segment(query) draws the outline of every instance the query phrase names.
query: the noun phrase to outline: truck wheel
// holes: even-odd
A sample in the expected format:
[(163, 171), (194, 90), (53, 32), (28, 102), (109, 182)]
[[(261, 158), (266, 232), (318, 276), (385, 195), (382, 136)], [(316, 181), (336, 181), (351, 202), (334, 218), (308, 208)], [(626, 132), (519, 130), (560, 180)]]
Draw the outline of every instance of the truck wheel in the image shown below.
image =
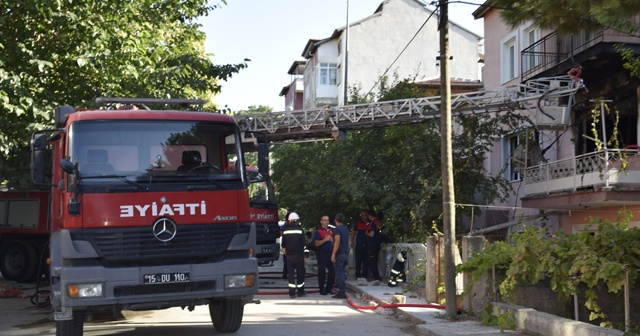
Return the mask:
[(29, 242), (18, 240), (7, 242), (0, 250), (0, 272), (6, 280), (11, 280), (20, 282), (33, 280), (38, 268), (38, 257), (36, 249)]
[(66, 320), (56, 321), (56, 336), (83, 336), (83, 327), (85, 314), (84, 311), (73, 310), (73, 316), (71, 320)]
[(219, 332), (236, 332), (240, 327), (242, 322), (244, 307), (244, 303), (242, 300), (224, 299), (212, 299), (209, 304), (209, 309), (212, 322), (215, 329)]

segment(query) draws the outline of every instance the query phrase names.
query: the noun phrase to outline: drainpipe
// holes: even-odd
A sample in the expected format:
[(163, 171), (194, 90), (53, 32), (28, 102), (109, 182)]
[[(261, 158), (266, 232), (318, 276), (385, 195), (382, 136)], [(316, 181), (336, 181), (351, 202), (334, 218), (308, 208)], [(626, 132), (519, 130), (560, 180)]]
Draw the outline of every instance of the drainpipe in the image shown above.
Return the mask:
[(349, 0), (347, 0), (346, 22), (345, 35), (345, 47), (344, 54), (345, 52), (344, 61), (344, 84), (343, 82), (344, 88), (344, 106), (348, 105), (348, 64), (349, 42)]
[(574, 311), (575, 321), (579, 321), (579, 316), (578, 301), (578, 297), (577, 293), (573, 295), (574, 297)]
[(605, 188), (609, 190), (609, 178), (608, 161), (609, 161), (607, 145), (606, 130), (605, 120), (604, 105), (605, 101), (601, 101), (601, 127), (602, 125), (603, 142), (602, 140), (605, 157), (605, 167), (604, 171), (605, 177)]

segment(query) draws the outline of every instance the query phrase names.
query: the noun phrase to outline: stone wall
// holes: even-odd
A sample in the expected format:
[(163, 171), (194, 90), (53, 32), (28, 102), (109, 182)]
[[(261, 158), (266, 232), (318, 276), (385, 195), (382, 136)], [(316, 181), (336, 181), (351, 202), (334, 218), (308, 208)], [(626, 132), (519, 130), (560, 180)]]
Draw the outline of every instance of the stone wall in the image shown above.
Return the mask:
[[(515, 292), (515, 304), (540, 311), (575, 320), (575, 309), (574, 298), (572, 297), (566, 302), (561, 302), (558, 298), (558, 294), (551, 290), (550, 282), (547, 280), (534, 285), (524, 285), (519, 287)], [(598, 286), (596, 291), (598, 298), (598, 303), (607, 317), (614, 327), (622, 328), (624, 325), (624, 302), (623, 289), (616, 293), (609, 293), (607, 286), (603, 284)], [(640, 298), (640, 282), (637, 282), (630, 291), (630, 320), (639, 328), (640, 316)], [(590, 312), (585, 306), (586, 299), (585, 294), (586, 287), (579, 287), (579, 293), (577, 297), (578, 317), (579, 321), (590, 323), (598, 326), (602, 320), (598, 319), (591, 321), (589, 319)]]
[(556, 316), (556, 315), (540, 312), (534, 309), (513, 305), (509, 305), (502, 303), (493, 303), (494, 314), (499, 314), (512, 313), (515, 318), (515, 322), (517, 330), (525, 330), (539, 335), (550, 336), (564, 336), (568, 335), (575, 336), (624, 336), (623, 332), (619, 330), (601, 327)]
[[(515, 290), (513, 304), (563, 318), (575, 320), (575, 308), (573, 296), (567, 302), (558, 300), (558, 294), (552, 291), (549, 279), (534, 285), (521, 285)], [(464, 309), (470, 313), (480, 314), (487, 303), (494, 301), (502, 301), (498, 292), (499, 283), (504, 279), (504, 274), (488, 274), (481, 280), (475, 283), (470, 274), (465, 274), (465, 291), (473, 283), (473, 288), (472, 292), (467, 292), (464, 298)], [(624, 303), (623, 288), (617, 293), (609, 293), (607, 286), (601, 283), (597, 289), (598, 303), (613, 326), (619, 329), (624, 329)], [(640, 281), (631, 287), (630, 298), (630, 318), (633, 328), (640, 328)], [(463, 237), (462, 251), (463, 261), (467, 260), (473, 253), (481, 251), (484, 247), (484, 237)], [(590, 313), (585, 306), (586, 299), (584, 294), (587, 287), (581, 287), (577, 296), (578, 320), (594, 325), (599, 325), (602, 321), (598, 319), (592, 321), (589, 319)]]

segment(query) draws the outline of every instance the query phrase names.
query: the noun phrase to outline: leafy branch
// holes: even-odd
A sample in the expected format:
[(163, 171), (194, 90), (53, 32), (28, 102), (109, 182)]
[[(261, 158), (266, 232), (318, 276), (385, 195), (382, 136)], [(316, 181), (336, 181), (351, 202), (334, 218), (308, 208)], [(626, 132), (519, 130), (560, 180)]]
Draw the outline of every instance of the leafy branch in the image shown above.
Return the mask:
[[(590, 312), (589, 320), (599, 319), (602, 326), (611, 327), (611, 323), (607, 320), (607, 314), (598, 303), (597, 287), (604, 285), (610, 293), (617, 293), (622, 290), (625, 282), (626, 268), (640, 269), (640, 228), (630, 228), (629, 223), (632, 216), (631, 212), (621, 208), (615, 222), (598, 218), (591, 218), (589, 227), (584, 231), (570, 235), (559, 233), (550, 237), (545, 230), (534, 226), (527, 226), (523, 232), (511, 234), (509, 238), (510, 244), (505, 242), (496, 242), (488, 245), (483, 252), (476, 254), (467, 262), (458, 266), (458, 272), (472, 272), (475, 281), (480, 281), (482, 277), (494, 268), (506, 270), (506, 276), (500, 284), (500, 293), (506, 302), (512, 302), (514, 290), (519, 286), (534, 284), (544, 280), (549, 280), (551, 290), (558, 294), (559, 300), (565, 302), (573, 295), (578, 293), (580, 288), (585, 288), (585, 306)], [(631, 284), (638, 279), (638, 272), (629, 272)]]

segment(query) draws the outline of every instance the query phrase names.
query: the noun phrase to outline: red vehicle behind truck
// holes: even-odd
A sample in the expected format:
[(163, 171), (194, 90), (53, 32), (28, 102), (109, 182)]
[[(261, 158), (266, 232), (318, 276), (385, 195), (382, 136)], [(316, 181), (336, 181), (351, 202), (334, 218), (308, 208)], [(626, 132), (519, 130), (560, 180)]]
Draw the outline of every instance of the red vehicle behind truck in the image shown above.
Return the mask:
[(250, 217), (256, 226), (256, 255), (259, 265), (263, 266), (272, 265), (274, 261), (278, 260), (280, 253), (280, 247), (276, 240), (280, 237), (280, 228), (278, 224), (278, 211), (273, 184), (270, 178), (269, 174), (260, 172), (259, 170), (251, 166), (247, 166), (246, 168), (249, 179), (251, 183), (249, 187), (250, 207)]
[(213, 326), (220, 332), (234, 332), (240, 328), (245, 304), (254, 302), (253, 295), (257, 293), (258, 264), (255, 255), (256, 229), (250, 215), (248, 190), (250, 183), (245, 167), (240, 131), (234, 119), (223, 114), (189, 111), (135, 109), (135, 105), (170, 104), (182, 105), (201, 104), (202, 101), (142, 99), (97, 99), (98, 104), (122, 104), (126, 109), (76, 110), (70, 107), (58, 107), (55, 114), (56, 129), (37, 132), (32, 137), (32, 178), (37, 186), (49, 185), (49, 190), (21, 193), (3, 192), (0, 202), (3, 223), (0, 243), (4, 252), (0, 259), (3, 276), (23, 280), (33, 277), (31, 263), (37, 263), (48, 241), (51, 300), (58, 335), (82, 335), (85, 313), (101, 311), (142, 310), (182, 307), (191, 310), (196, 306), (208, 304)]
[(34, 189), (8, 192), (0, 192), (0, 272), (5, 279), (18, 281), (20, 282), (33, 280), (38, 276), (38, 270), (44, 270), (44, 255), (47, 255), (45, 248), (49, 240), (50, 228), (49, 221), (50, 195), (48, 191)]

